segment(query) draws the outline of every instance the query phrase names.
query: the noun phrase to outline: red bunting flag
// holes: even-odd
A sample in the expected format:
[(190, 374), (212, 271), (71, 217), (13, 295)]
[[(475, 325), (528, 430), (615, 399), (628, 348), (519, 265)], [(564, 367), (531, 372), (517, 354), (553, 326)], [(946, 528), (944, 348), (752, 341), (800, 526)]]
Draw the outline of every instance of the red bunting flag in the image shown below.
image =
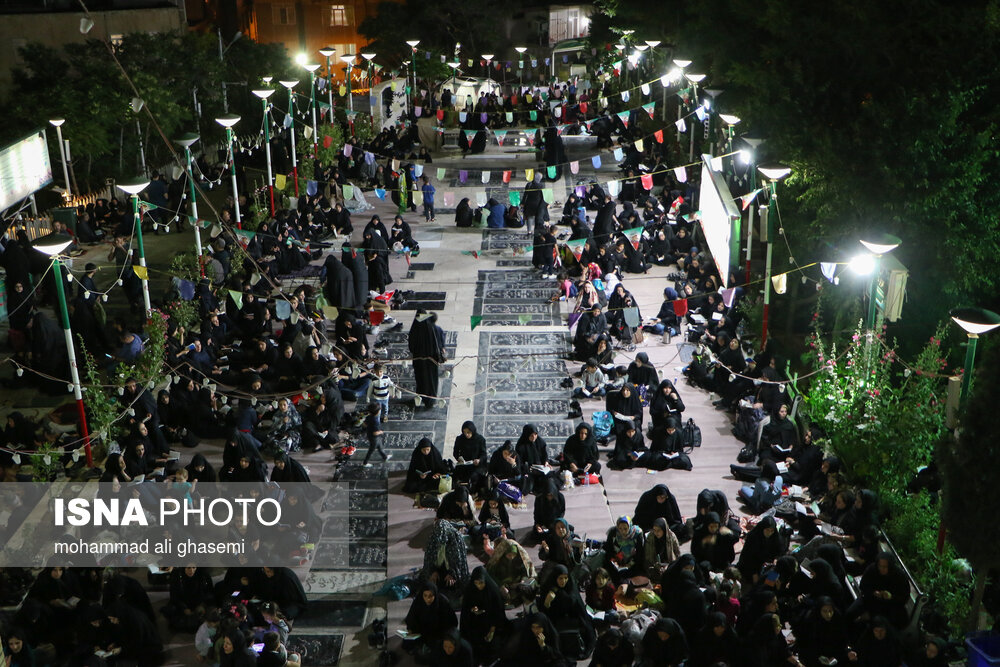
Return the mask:
[(663, 130), (657, 130), (654, 134), (654, 136), (657, 142), (662, 144), (663, 142)]
[(679, 299), (674, 301), (673, 302), (673, 308), (674, 312), (677, 317), (682, 317), (687, 314), (688, 310), (688, 299)]
[(502, 181), (505, 183), (509, 183), (511, 178), (512, 172), (509, 170), (505, 171), (503, 171), (502, 177)]
[(582, 113), (586, 113), (588, 108), (588, 103), (586, 102), (582, 102), (579, 104), (579, 108)]
[(436, 113), (436, 116), (438, 120), (443, 120), (445, 115), (443, 109), (438, 109)]
[(332, 136), (329, 135), (325, 135), (323, 141), (323, 147), (326, 148), (330, 148), (332, 144), (333, 140)]
[(648, 191), (653, 189), (653, 178), (651, 174), (643, 174), (641, 177), (641, 182), (644, 189)]

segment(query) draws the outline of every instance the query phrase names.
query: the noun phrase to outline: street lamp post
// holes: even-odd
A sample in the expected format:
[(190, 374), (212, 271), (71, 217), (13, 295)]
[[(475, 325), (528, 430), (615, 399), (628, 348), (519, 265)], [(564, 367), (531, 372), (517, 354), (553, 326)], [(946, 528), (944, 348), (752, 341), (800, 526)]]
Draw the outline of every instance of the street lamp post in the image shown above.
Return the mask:
[[(707, 76), (704, 74), (693, 73), (684, 75), (693, 86), (692, 99), (695, 109), (699, 105), (698, 96), (698, 83), (702, 81)], [(690, 135), (689, 162), (694, 162), (695, 146), (695, 134), (693, 130), (693, 124), (691, 124)]]
[(373, 79), (372, 74), (372, 60), (376, 57), (376, 53), (372, 52), (363, 52), (359, 55), (367, 61), (367, 71), (366, 76), (367, 82), (367, 86), (369, 89), (369, 95), (371, 94), (370, 90), (372, 86)]
[[(518, 54), (519, 62), (518, 60), (519, 87), (523, 85), (524, 54), (527, 49), (527, 47), (520, 46), (515, 48), (515, 50)], [(518, 90), (518, 95), (520, 95), (521, 89)]]
[(769, 208), (767, 222), (768, 228), (764, 288), (764, 298), (762, 324), (762, 331), (761, 350), (767, 341), (770, 298), (773, 239), (773, 220), (776, 213), (770, 209), (775, 208), (777, 203), (776, 189), (777, 183), (787, 177), (792, 169), (779, 165), (766, 167), (762, 166), (758, 168), (764, 178), (769, 182), (770, 190)]
[(81, 432), (83, 439), (87, 467), (93, 467), (91, 445), (82, 394), (82, 390), (76, 358), (74, 344), (65, 294), (64, 279), (61, 268), (60, 253), (70, 245), (71, 240), (56, 244), (33, 246), (38, 250), (52, 257), (54, 275), (62, 325), (68, 356), (73, 391), (78, 411)]
[[(146, 263), (142, 231), (142, 223), (139, 212), (139, 194), (149, 186), (149, 180), (144, 177), (139, 177), (132, 179), (127, 179), (117, 184), (118, 188), (130, 195), (132, 206), (133, 220), (139, 253), (139, 266), (146, 270)], [(148, 284), (148, 273), (144, 276), (140, 276), (145, 310), (147, 317), (151, 309)]]
[[(409, 98), (410, 110), (413, 106), (412, 101), (412, 97), (416, 91), (416, 59), (417, 47), (421, 40), (413, 39), (415, 40), (407, 40), (406, 43), (410, 46), (411, 52), (411, 57), (409, 63), (412, 74), (413, 82), (413, 86), (410, 90)], [(409, 79), (407, 79), (406, 87), (409, 87)]]
[(318, 153), (318, 132), (316, 108), (315, 85), (315, 71), (319, 68), (320, 64), (311, 63), (307, 63), (302, 65), (310, 74), (310, 93), (311, 99), (312, 119), (314, 146), (314, 158)]
[(268, 116), (268, 99), (276, 90), (272, 88), (267, 89), (256, 89), (252, 91), (254, 95), (260, 98), (262, 102), (263, 118), (263, 122), (265, 134), (265, 148), (267, 173), (267, 185), (269, 193), (270, 207), (270, 214), (273, 218), (275, 214), (275, 210), (272, 169), (270, 141), (270, 124)]
[(295, 114), (294, 109), (294, 95), (293, 88), (298, 84), (298, 80), (280, 80), (279, 83), (287, 89), (289, 98), (288, 111), (290, 142), (293, 171), (293, 178), (296, 198), (299, 196), (299, 191), (297, 167), (296, 144), (295, 138), (294, 121)]
[(330, 108), (329, 112), (332, 120), (333, 108), (333, 83), (334, 77), (331, 62), (331, 57), (335, 55), (336, 49), (330, 45), (319, 50), (318, 52), (326, 58), (326, 68), (328, 80), (328, 101)]
[[(754, 155), (757, 147), (763, 142), (762, 138), (749, 135), (745, 135), (741, 138), (749, 147), (746, 160), (749, 167), (750, 175), (750, 189), (752, 193), (756, 188), (756, 169), (754, 169)], [(748, 215), (747, 242), (746, 254), (745, 277), (746, 282), (750, 283), (751, 271), (752, 243), (753, 235), (753, 217), (755, 205), (751, 204)]]
[(881, 256), (892, 251), (900, 245), (902, 241), (897, 237), (888, 234), (872, 232), (859, 241), (871, 254), (871, 268), (872, 278), (870, 287), (868, 312), (866, 323), (868, 329), (873, 330), (876, 325), (877, 303), (877, 294), (880, 275), (880, 262)]
[(201, 275), (204, 276), (204, 268), (200, 260), (202, 254), (202, 250), (200, 234), (200, 225), (197, 208), (196, 193), (192, 163), (192, 156), (190, 148), (193, 144), (199, 140), (199, 135), (191, 133), (187, 133), (174, 140), (177, 144), (183, 147), (185, 152), (187, 175), (189, 182), (189, 192), (191, 212), (189, 218), (195, 233), (196, 251), (196, 255), (199, 259), (199, 266)]
[(56, 118), (49, 121), (56, 129), (63, 169), (66, 194), (67, 201), (72, 195), (68, 170), (66, 151), (61, 132), (61, 126), (65, 123), (65, 119), (61, 118)]
[(992, 311), (978, 308), (954, 308), (949, 314), (953, 321), (961, 327), (967, 334), (967, 346), (960, 398), (960, 402), (964, 405), (970, 389), (977, 345), (979, 335), (1000, 327), (1000, 315)]
[(703, 90), (708, 97), (703, 104), (703, 108), (708, 112), (708, 131), (707, 136), (710, 140), (710, 154), (714, 156), (716, 151), (716, 131), (714, 119), (717, 115), (716, 110), (716, 98), (723, 93), (723, 89), (707, 88)]
[(240, 116), (233, 114), (227, 114), (216, 118), (216, 122), (225, 128), (226, 132), (226, 140), (230, 155), (231, 179), (234, 201), (234, 209), (235, 221), (237, 228), (242, 229), (241, 220), (241, 215), (235, 165), (235, 155), (234, 138), (232, 127), (240, 120)]
[[(679, 72), (678, 81), (684, 76), (684, 71), (693, 61), (681, 59), (674, 59), (673, 63)], [(679, 97), (677, 108), (677, 141), (679, 145), (681, 138), (681, 131), (679, 122), (683, 117), (683, 99)], [(663, 105), (664, 107), (663, 120), (666, 121), (666, 86), (664, 86), (663, 95)]]
[(341, 54), (341, 60), (347, 65), (346, 74), (346, 83), (348, 107), (349, 111), (353, 111), (353, 96), (351, 76), (352, 66), (356, 58), (356, 54)]
[(453, 69), (453, 84), (454, 92), (457, 98), (457, 70), (460, 66), (460, 62), (450, 62), (446, 64)]

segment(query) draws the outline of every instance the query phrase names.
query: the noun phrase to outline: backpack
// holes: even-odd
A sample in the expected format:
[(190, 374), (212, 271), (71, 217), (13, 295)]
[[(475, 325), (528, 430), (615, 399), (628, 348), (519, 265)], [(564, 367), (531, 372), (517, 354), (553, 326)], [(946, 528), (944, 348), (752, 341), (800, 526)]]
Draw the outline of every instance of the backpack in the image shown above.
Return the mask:
[(604, 411), (598, 411), (593, 414), (592, 418), (595, 438), (609, 437), (613, 423), (613, 417), (610, 412)]
[(692, 451), (696, 447), (700, 447), (702, 443), (702, 436), (700, 428), (694, 422), (692, 418), (689, 418), (682, 428), (681, 433), (681, 444), (683, 449), (688, 452)]
[(440, 507), (440, 500), (437, 494), (433, 493), (424, 493), (419, 500), (419, 505), (421, 508), (436, 509)]
[(502, 500), (515, 504), (519, 504), (522, 499), (522, 493), (520, 489), (506, 481), (502, 481), (497, 485), (496, 489)]
[(743, 447), (738, 454), (737, 459), (739, 463), (750, 463), (756, 460), (757, 456), (757, 451), (753, 446), (748, 444)]

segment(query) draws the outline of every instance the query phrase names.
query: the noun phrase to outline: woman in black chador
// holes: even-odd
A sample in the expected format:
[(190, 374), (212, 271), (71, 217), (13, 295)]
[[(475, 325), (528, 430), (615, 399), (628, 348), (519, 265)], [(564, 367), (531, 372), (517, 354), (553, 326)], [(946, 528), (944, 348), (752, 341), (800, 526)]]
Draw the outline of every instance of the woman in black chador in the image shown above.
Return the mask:
[(409, 333), (409, 350), (412, 355), (417, 394), (424, 398), (428, 407), (432, 407), (431, 402), (438, 396), (439, 374), (439, 365), (445, 362), (445, 349), (444, 332), (436, 323), (436, 314), (428, 313), (422, 309), (418, 309)]

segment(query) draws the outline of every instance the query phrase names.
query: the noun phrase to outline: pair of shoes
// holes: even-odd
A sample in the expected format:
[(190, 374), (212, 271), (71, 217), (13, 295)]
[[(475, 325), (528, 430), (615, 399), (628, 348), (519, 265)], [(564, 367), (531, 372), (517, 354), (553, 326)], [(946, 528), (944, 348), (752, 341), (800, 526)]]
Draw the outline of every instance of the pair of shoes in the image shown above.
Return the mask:
[(384, 461), (388, 461), (393, 458), (393, 454), (389, 453), (385, 455), (385, 457)]
[(569, 377), (565, 378), (561, 381), (560, 386), (564, 388), (571, 388), (573, 385), (573, 380)]
[(362, 465), (365, 468), (372, 468), (374, 464), (370, 463), (366, 463)]

